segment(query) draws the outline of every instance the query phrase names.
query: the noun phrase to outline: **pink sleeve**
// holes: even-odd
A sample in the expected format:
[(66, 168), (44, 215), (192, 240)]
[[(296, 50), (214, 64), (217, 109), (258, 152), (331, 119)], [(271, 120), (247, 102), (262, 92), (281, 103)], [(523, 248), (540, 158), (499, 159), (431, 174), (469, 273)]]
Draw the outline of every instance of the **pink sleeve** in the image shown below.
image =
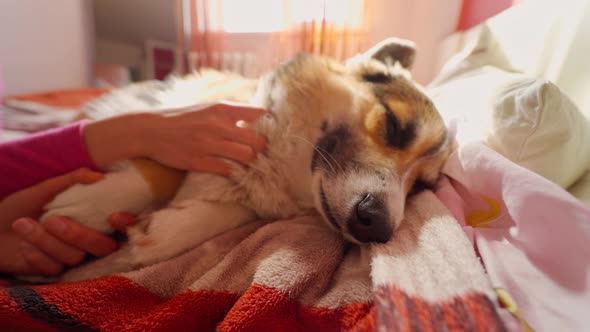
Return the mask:
[(89, 154), (82, 133), (84, 122), (78, 122), (71, 125), (42, 132), (28, 136), (18, 140), (0, 143), (0, 200), (11, 193), (30, 186), (47, 179), (64, 174), (79, 168), (84, 167), (96, 170), (96, 166)]

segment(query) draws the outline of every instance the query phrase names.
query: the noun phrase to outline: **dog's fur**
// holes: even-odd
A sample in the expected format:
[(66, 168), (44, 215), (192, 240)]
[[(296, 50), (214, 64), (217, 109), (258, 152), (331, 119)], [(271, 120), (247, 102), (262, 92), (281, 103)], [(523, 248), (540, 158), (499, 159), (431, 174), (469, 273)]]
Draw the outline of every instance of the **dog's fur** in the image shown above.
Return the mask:
[[(129, 243), (112, 255), (65, 273), (66, 280), (80, 279), (129, 270), (167, 259), (227, 230), (256, 219), (282, 219), (304, 214), (319, 213), (330, 227), (353, 243), (386, 242), (403, 219), (406, 198), (417, 186), (434, 183), (450, 150), (449, 140), (445, 126), (433, 104), (415, 83), (409, 79), (409, 67), (413, 64), (414, 49), (411, 43), (397, 39), (389, 39), (344, 64), (327, 58), (309, 55), (298, 56), (261, 80), (252, 103), (269, 109), (271, 113), (252, 125), (268, 139), (268, 150), (248, 168), (235, 167), (231, 179), (204, 173), (181, 174), (150, 161), (131, 161), (119, 170), (107, 174), (105, 179), (91, 185), (77, 185), (59, 195), (48, 206), (44, 219), (53, 215), (64, 215), (104, 232), (112, 231), (106, 222), (107, 216), (114, 212), (144, 213), (140, 224), (129, 229)], [(155, 209), (159, 200), (166, 200), (172, 192), (174, 196), (163, 208)]]

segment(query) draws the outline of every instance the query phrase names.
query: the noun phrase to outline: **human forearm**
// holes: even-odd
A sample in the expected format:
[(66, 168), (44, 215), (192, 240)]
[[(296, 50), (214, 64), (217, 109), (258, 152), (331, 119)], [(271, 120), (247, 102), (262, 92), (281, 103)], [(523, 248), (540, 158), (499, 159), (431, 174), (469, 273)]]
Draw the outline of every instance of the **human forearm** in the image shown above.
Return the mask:
[(107, 169), (110, 165), (116, 161), (138, 157), (148, 157), (148, 152), (150, 144), (150, 138), (149, 133), (154, 125), (161, 116), (159, 115), (147, 113), (139, 113), (120, 116), (93, 122), (86, 124), (84, 128), (84, 139), (91, 157), (98, 167), (102, 169)]
[(256, 157), (257, 153), (264, 151), (267, 140), (254, 131), (236, 127), (236, 121), (243, 120), (249, 122), (264, 114), (265, 110), (248, 106), (218, 103), (211, 105), (195, 105), (194, 110), (174, 113), (168, 112), (160, 114), (150, 113), (136, 113), (98, 121), (87, 124), (84, 129), (84, 138), (90, 155), (99, 168), (105, 169), (115, 161), (140, 157), (150, 158), (170, 167), (187, 170), (210, 172), (228, 176), (231, 170), (225, 160), (232, 160), (244, 165), (251, 163)]
[(30, 135), (17, 140), (0, 143), (0, 165), (2, 165), (2, 171), (0, 175), (0, 200), (12, 193), (40, 182), (72, 171), (79, 168), (86, 167), (94, 170), (96, 166), (90, 156), (83, 138), (81, 123), (77, 123), (64, 127), (58, 128)]

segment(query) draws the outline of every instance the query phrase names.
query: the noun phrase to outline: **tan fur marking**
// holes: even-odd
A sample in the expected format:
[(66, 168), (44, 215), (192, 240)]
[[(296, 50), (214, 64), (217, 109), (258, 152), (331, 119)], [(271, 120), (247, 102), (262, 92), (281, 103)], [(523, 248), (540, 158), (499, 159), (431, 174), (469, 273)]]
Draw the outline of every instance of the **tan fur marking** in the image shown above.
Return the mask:
[(403, 126), (405, 124), (413, 118), (415, 113), (410, 106), (406, 103), (402, 101), (390, 99), (386, 101), (390, 109), (391, 109), (395, 116), (400, 122)]
[(174, 195), (184, 179), (186, 174), (186, 172), (167, 167), (150, 159), (139, 158), (131, 160), (132, 165), (137, 169), (148, 183), (156, 199), (160, 203), (165, 202), (171, 199)]
[(368, 108), (368, 111), (364, 112), (364, 128), (369, 136), (372, 138), (373, 142), (377, 143), (380, 145), (384, 145), (384, 138), (382, 137), (384, 133), (384, 123), (385, 109), (379, 105), (373, 105), (373, 108)]
[(400, 155), (402, 164), (410, 163), (421, 158), (425, 152), (433, 146), (437, 144), (440, 138), (441, 134), (440, 130), (434, 130), (434, 128), (428, 128), (427, 130), (423, 130), (420, 134), (421, 135), (420, 139), (411, 149), (407, 151), (401, 156)]

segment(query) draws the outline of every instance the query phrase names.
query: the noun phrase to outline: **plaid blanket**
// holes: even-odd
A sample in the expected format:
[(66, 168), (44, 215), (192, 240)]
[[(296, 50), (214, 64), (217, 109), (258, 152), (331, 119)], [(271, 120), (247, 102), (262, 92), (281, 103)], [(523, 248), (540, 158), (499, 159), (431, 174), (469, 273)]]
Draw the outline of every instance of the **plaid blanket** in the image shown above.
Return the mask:
[(173, 259), (132, 272), (80, 282), (45, 285), (6, 285), (0, 291), (0, 331), (337, 331), (504, 331), (505, 327), (500, 317), (495, 295), (471, 244), (456, 220), (432, 192), (426, 191), (412, 198), (408, 204), (406, 219), (389, 243), (359, 247), (346, 243), (314, 215), (283, 221), (250, 223), (214, 238)]

